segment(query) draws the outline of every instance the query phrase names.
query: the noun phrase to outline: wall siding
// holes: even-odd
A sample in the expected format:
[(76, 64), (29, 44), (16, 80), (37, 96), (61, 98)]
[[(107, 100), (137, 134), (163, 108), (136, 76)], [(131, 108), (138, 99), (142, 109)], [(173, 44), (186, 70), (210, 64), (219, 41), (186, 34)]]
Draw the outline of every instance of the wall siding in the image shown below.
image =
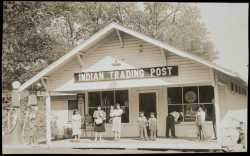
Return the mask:
[[(86, 51), (86, 55), (84, 58), (84, 65), (83, 70), (88, 69), (100, 60), (107, 56), (110, 56), (117, 59), (121, 60), (126, 63), (132, 66), (140, 68), (140, 67), (144, 67), (161, 66), (166, 65), (166, 61), (163, 53), (160, 48), (128, 35), (122, 33), (124, 47), (122, 48), (119, 40), (116, 34), (111, 35), (101, 41), (96, 45), (92, 48)], [(167, 65), (178, 65), (179, 69), (179, 76), (173, 77), (168, 77), (169, 81), (179, 83), (207, 82), (211, 82), (211, 76), (209, 68), (201, 64), (191, 60), (172, 54), (167, 57)], [(73, 73), (81, 71), (80, 65), (76, 57), (75, 57), (62, 67), (55, 72), (49, 76), (49, 89), (53, 91), (55, 89), (69, 81), (73, 79)], [(139, 52), (139, 45), (142, 45), (143, 52)]]
[(64, 127), (67, 122), (68, 124), (68, 101), (66, 100), (52, 100), (51, 105), (51, 114), (56, 117), (57, 117), (57, 124), (59, 132), (58, 133), (59, 136), (63, 136), (64, 134)]
[[(217, 72), (216, 73), (216, 77), (217, 75), (219, 81), (225, 85), (219, 85), (218, 90), (219, 88), (219, 97), (220, 117), (220, 122), (222, 137), (222, 145), (226, 145), (230, 144), (229, 140), (227, 136), (232, 136), (233, 141), (236, 142), (239, 134), (237, 129), (235, 128), (239, 126), (239, 122), (236, 120), (241, 120), (242, 116), (243, 117), (247, 120), (247, 114), (244, 113), (246, 113), (248, 101), (247, 96), (236, 93), (231, 91), (230, 84), (230, 83), (233, 79), (229, 77), (224, 75), (222, 79), (222, 77), (221, 73)], [(245, 123), (245, 126), (247, 127), (247, 123)], [(246, 133), (247, 128), (246, 127), (245, 131)], [(244, 136), (247, 138), (247, 135)]]

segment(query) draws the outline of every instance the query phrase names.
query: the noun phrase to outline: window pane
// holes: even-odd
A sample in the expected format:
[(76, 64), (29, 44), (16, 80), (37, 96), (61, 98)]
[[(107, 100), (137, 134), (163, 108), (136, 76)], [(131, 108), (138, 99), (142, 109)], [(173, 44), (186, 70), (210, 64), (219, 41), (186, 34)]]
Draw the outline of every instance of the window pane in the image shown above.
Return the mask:
[(211, 120), (215, 119), (215, 109), (214, 104), (204, 104), (206, 115), (206, 121), (213, 121)]
[(236, 84), (234, 85), (235, 87), (234, 86), (235, 89), (236, 94), (238, 92), (238, 88)]
[(106, 123), (110, 123), (110, 107), (106, 107)]
[(78, 109), (78, 105), (77, 100), (68, 100), (68, 110), (71, 110)]
[(190, 104), (193, 103), (198, 103), (198, 87), (184, 87), (183, 89), (184, 103), (187, 103), (185, 104), (190, 103)]
[(232, 82), (231, 83), (231, 91), (234, 91), (234, 86)]
[(120, 107), (123, 109), (123, 113), (121, 119), (123, 124), (124, 123), (128, 123), (129, 121), (129, 108), (127, 107), (122, 107), (124, 106)]
[(117, 90), (119, 91), (115, 91), (115, 97), (116, 101), (115, 102), (120, 104), (120, 105), (123, 110), (122, 119), (122, 123), (128, 123), (129, 121), (129, 105), (128, 100), (129, 102), (128, 95), (128, 90)]
[(105, 107), (107, 106), (114, 105), (114, 91), (103, 91), (102, 94), (102, 106), (106, 106)]
[(92, 118), (93, 120), (93, 114), (96, 109), (97, 111), (97, 108), (91, 108), (87, 109), (90, 110), (88, 112), (89, 114)]
[(214, 98), (214, 88), (211, 86), (200, 86), (199, 89), (199, 97), (200, 103), (211, 103), (213, 98)]
[(118, 90), (120, 91), (115, 91), (116, 103), (118, 103), (122, 106), (128, 106), (128, 90)]
[(89, 91), (88, 96), (89, 107), (96, 107), (101, 104), (100, 97), (100, 92), (90, 92)]
[(179, 112), (183, 112), (183, 106), (181, 105), (169, 105), (168, 108), (168, 113), (170, 113), (174, 111)]
[(180, 87), (175, 87), (171, 88), (168, 88), (168, 104), (182, 104), (182, 88)]
[(191, 104), (193, 105), (189, 104), (191, 105), (185, 105), (184, 108), (184, 121), (195, 121), (196, 115), (196, 113), (198, 109), (198, 105), (196, 104)]

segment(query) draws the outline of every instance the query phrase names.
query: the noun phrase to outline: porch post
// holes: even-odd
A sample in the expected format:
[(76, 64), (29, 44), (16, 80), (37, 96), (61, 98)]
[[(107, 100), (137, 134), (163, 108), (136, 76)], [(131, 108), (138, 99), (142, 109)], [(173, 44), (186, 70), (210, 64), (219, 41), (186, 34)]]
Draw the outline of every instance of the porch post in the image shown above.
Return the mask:
[(50, 125), (51, 121), (51, 100), (49, 92), (46, 92), (46, 144), (49, 145), (51, 144), (51, 123)]
[(85, 111), (85, 114), (88, 115), (88, 92), (86, 90), (84, 94), (85, 96), (84, 100), (85, 98), (85, 109), (84, 107)]
[(214, 101), (215, 109), (216, 125), (216, 129), (217, 139), (217, 143), (220, 145), (222, 145), (222, 138), (221, 127), (222, 129), (220, 122), (220, 101), (219, 92), (218, 81), (217, 76), (215, 72), (213, 72), (214, 80), (213, 84), (214, 88), (214, 96), (215, 94)]

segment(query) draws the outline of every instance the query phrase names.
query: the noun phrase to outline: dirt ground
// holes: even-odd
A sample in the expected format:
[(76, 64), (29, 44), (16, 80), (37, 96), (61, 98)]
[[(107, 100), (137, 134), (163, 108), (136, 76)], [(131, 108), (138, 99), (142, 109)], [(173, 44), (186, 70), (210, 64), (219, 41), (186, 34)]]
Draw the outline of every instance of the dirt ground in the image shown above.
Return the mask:
[[(24, 148), (4, 148), (3, 150), (3, 154), (140, 154), (161, 153), (184, 153), (182, 152), (193, 153), (198, 151), (191, 151), (173, 150), (146, 150), (128, 149), (81, 149), (63, 148), (42, 148), (44, 149), (36, 148), (28, 148), (30, 149)], [(204, 152), (208, 152), (210, 151), (206, 151)]]

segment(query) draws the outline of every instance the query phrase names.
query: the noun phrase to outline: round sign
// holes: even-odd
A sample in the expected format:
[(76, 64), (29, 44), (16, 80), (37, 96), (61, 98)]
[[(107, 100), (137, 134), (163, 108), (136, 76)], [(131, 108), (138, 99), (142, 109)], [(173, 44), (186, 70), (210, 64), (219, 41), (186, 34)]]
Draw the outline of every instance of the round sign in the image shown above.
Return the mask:
[(22, 84), (18, 81), (14, 81), (13, 83), (12, 81), (12, 85), (13, 89), (18, 89), (21, 85)]
[(187, 92), (186, 92), (185, 96), (185, 100), (190, 103), (195, 102), (195, 101), (197, 98), (197, 96), (195, 92), (193, 91), (189, 91)]
[(37, 83), (36, 85), (38, 89), (39, 88), (42, 86), (41, 83)]

